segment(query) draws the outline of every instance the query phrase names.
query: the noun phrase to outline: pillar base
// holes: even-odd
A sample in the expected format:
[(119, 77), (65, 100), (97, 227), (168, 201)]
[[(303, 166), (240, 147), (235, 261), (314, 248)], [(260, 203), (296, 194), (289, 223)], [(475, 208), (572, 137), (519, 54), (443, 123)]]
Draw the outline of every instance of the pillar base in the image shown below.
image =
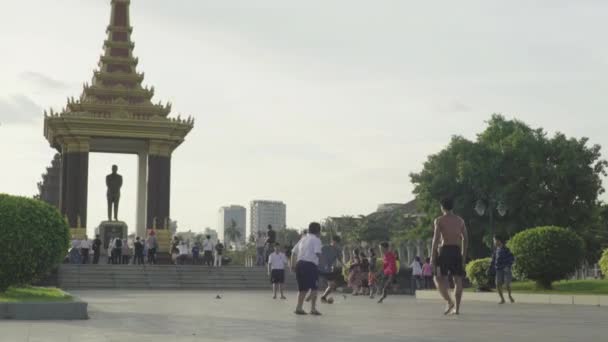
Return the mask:
[(159, 252), (167, 253), (169, 254), (170, 253), (171, 245), (171, 239), (172, 239), (170, 230), (166, 229), (159, 229), (155, 231), (158, 245), (159, 247)]
[(86, 228), (70, 228), (70, 233), (72, 241), (73, 240), (81, 240), (86, 238), (87, 232)]

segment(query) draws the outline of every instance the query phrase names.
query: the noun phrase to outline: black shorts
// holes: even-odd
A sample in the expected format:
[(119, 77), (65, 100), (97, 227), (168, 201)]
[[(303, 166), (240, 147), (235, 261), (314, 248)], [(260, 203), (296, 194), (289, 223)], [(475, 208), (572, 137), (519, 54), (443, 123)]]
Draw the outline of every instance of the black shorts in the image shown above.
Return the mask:
[(270, 279), (272, 284), (284, 284), (285, 280), (285, 271), (280, 269), (274, 269), (271, 271), (271, 275)]
[(463, 267), (463, 263), (461, 250), (459, 246), (451, 245), (447, 245), (441, 247), (439, 251), (439, 255), (437, 260), (437, 264), (438, 270), (437, 274), (441, 274), (442, 276), (446, 276), (450, 275), (455, 276), (464, 276), (465, 272)]
[(298, 261), (296, 268), (296, 277), (299, 291), (302, 292), (310, 290), (318, 290), (318, 285), (319, 271), (317, 265), (311, 262), (303, 261)]

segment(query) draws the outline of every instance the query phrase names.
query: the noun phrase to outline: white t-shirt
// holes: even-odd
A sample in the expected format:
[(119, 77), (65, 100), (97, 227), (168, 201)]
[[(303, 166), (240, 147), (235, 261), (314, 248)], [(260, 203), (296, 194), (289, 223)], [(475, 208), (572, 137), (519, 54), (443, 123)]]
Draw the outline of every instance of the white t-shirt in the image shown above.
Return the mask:
[(305, 261), (315, 263), (313, 264), (318, 265), (319, 261), (318, 255), (321, 254), (322, 248), (322, 243), (320, 239), (316, 236), (312, 234), (308, 234), (308, 235), (300, 240), (291, 252), (297, 255), (297, 261)]
[(287, 263), (288, 262), (286, 257), (284, 253), (279, 253), (273, 252), (273, 253), (269, 255), (269, 257), (268, 262), (271, 268), (271, 270), (284, 270)]
[(188, 246), (185, 244), (180, 244), (179, 246), (178, 244), (179, 255), (188, 255)]
[(204, 240), (203, 243), (203, 251), (213, 251), (214, 248), (213, 243), (211, 240)]
[(414, 260), (410, 266), (411, 266), (412, 270), (412, 275), (417, 276), (423, 275), (422, 274), (422, 267), (421, 267), (419, 262), (415, 260)]

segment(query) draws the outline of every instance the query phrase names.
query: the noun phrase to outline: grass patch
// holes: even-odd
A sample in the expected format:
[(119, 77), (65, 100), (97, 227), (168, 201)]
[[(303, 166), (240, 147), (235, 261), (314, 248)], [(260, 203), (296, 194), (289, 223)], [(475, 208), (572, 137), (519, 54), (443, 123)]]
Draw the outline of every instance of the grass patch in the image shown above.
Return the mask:
[(0, 302), (68, 302), (73, 300), (73, 297), (59, 289), (55, 288), (35, 287), (25, 287), (15, 288), (11, 287), (5, 292), (0, 292)]

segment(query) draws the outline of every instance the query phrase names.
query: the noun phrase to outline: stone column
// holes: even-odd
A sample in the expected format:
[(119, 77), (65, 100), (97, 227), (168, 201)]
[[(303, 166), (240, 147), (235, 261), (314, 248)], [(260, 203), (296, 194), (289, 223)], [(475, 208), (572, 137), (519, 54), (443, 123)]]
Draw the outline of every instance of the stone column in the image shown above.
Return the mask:
[(412, 261), (414, 256), (412, 255), (414, 251), (413, 250), (412, 242), (410, 241), (408, 241), (406, 245), (407, 255), (407, 265), (410, 265)]
[(86, 138), (66, 138), (62, 143), (61, 166), (61, 180), (60, 203), (61, 213), (67, 218), (70, 228), (86, 228), (87, 224), (88, 178), (89, 148), (89, 140)]
[(147, 200), (147, 228), (153, 227), (153, 220), (156, 219), (158, 229), (169, 229), (165, 224), (170, 217), (170, 194), (171, 172), (171, 150), (167, 143), (157, 142), (150, 142), (150, 146), (148, 158)]
[(420, 257), (420, 258), (424, 258), (424, 249), (422, 244), (422, 240), (416, 240), (416, 255)]
[(147, 194), (148, 162), (148, 151), (138, 153), (138, 176), (137, 199), (136, 230), (136, 235), (142, 237), (140, 238), (145, 238), (146, 234), (147, 204)]
[(426, 245), (428, 253), (427, 252), (427, 257), (431, 258), (433, 254), (432, 247), (432, 239), (430, 239), (426, 241)]

